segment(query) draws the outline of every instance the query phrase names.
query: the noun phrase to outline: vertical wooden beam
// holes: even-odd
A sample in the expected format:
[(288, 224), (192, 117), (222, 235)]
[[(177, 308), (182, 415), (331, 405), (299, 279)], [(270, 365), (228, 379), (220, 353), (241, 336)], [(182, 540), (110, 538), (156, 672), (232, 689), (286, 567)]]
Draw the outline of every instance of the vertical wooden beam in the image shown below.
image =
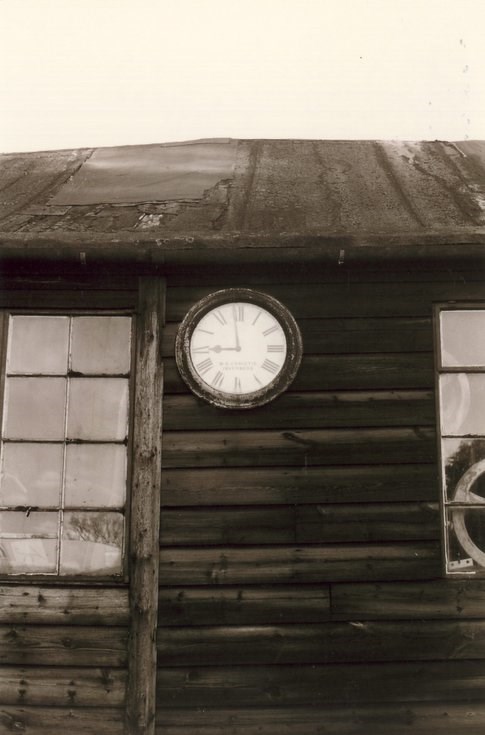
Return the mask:
[(131, 626), (129, 648), (129, 669), (126, 708), (126, 735), (154, 735), (155, 729), (157, 657), (156, 646), (159, 570), (159, 543), (163, 374), (160, 356), (161, 334), (164, 322), (165, 284), (162, 278), (140, 278), (137, 329), (134, 404), (132, 492), (130, 531), (130, 598)]

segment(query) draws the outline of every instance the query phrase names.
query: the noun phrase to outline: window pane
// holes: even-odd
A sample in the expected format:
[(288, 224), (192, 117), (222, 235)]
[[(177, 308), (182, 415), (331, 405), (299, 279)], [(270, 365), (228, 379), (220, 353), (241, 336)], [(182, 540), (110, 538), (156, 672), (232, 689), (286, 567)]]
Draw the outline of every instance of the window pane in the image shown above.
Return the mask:
[(0, 505), (20, 506), (59, 507), (62, 479), (63, 455), (63, 445), (59, 444), (26, 443), (5, 443), (3, 448), (2, 465), (2, 471), (0, 481)]
[(78, 506), (123, 507), (125, 500), (126, 472), (126, 448), (122, 445), (106, 444), (96, 445), (85, 444), (81, 445), (67, 445), (66, 470), (65, 501), (66, 507)]
[(29, 514), (19, 512), (4, 511), (0, 513), (0, 572), (5, 573), (52, 573), (56, 572), (57, 556), (57, 543), (58, 513), (51, 513), (33, 512)]
[(67, 435), (69, 439), (77, 439), (107, 441), (123, 441), (127, 435), (128, 413), (128, 380), (119, 378), (73, 378), (70, 382), (70, 390)]
[(55, 316), (28, 316), (19, 315), (10, 317), (9, 344), (7, 363), (7, 372), (11, 374), (54, 374), (61, 375), (66, 374), (69, 338), (69, 317)]
[(66, 380), (62, 378), (9, 378), (6, 382), (6, 391), (4, 437), (11, 439), (38, 440), (64, 440), (64, 419)]
[(485, 509), (447, 508), (447, 527), (449, 556), (448, 565), (448, 571), (457, 573), (485, 570)]
[(122, 553), (124, 520), (122, 514), (111, 512), (65, 512), (64, 517), (64, 525), (61, 546), (61, 561), (60, 572), (67, 574), (119, 574), (122, 570)]
[(130, 353), (131, 317), (112, 317), (100, 316), (98, 317), (73, 317), (71, 364), (71, 369), (75, 372), (90, 374), (128, 374), (130, 370)]
[(445, 501), (466, 502), (481, 504), (485, 502), (485, 439), (443, 439), (442, 444), (443, 475), (445, 486)]
[(440, 376), (441, 427), (443, 435), (485, 435), (485, 374), (448, 373)]
[(467, 367), (485, 366), (485, 310), (458, 310), (456, 311), (442, 311), (440, 315), (441, 342), (442, 348), (442, 365), (446, 367), (460, 366)]

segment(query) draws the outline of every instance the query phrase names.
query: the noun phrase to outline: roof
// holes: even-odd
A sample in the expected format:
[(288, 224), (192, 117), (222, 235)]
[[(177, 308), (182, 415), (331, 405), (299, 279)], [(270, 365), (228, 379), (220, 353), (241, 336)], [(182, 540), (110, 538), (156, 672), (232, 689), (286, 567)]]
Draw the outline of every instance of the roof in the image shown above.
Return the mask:
[(216, 139), (162, 144), (0, 155), (0, 257), (7, 258), (23, 257), (34, 249), (40, 258), (80, 252), (80, 243), (90, 255), (165, 262), (184, 250), (186, 256), (240, 248), (250, 249), (334, 252), (361, 247), (395, 249), (399, 246), (475, 246), (475, 251), (485, 244), (485, 141), (441, 142)]

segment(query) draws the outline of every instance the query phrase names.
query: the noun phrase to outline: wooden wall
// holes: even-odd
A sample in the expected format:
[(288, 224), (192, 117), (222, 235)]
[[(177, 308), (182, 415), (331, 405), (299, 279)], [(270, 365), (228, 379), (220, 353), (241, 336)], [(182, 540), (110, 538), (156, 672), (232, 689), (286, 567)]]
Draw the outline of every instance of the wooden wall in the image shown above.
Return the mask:
[[(21, 581), (4, 579), (0, 584), (0, 734), (49, 735), (64, 733), (71, 735), (120, 735), (124, 728), (128, 666), (128, 642), (130, 630), (129, 592), (127, 583), (105, 585), (94, 582), (67, 582), (61, 579), (43, 583), (25, 578)], [(96, 278), (85, 276), (68, 279), (59, 275), (39, 275), (26, 271), (25, 275), (14, 278), (0, 277), (0, 306), (5, 308), (82, 309), (126, 308), (133, 309), (137, 302), (137, 282), (131, 278), (116, 278), (108, 273), (98, 273)]]
[[(239, 277), (201, 272), (169, 280), (164, 348), (165, 376), (158, 651), (158, 733), (166, 735), (311, 735), (319, 733), (482, 733), (485, 723), (485, 581), (448, 581), (442, 578), (435, 409), (432, 304), (441, 301), (485, 299), (485, 287), (481, 272), (457, 272), (446, 267), (428, 271), (420, 267), (400, 271), (277, 273)], [(230, 285), (252, 286), (279, 298), (297, 317), (303, 336), (305, 352), (301, 369), (290, 391), (272, 404), (250, 411), (226, 411), (208, 406), (188, 394), (177, 373), (172, 352), (177, 325), (192, 304), (207, 293)]]
[[(165, 380), (160, 563), (157, 700), (157, 735), (400, 735), (404, 733), (482, 734), (485, 726), (485, 580), (450, 581), (442, 578), (438, 478), (436, 455), (432, 303), (450, 300), (485, 300), (485, 288), (481, 271), (461, 272), (444, 266), (429, 272), (421, 267), (393, 271), (260, 270), (244, 275), (203, 271), (168, 274), (167, 317), (163, 346)], [(128, 675), (128, 639), (131, 622), (127, 586), (42, 584), (25, 581), (0, 584), (0, 733), (96, 735), (122, 735)], [(276, 296), (292, 310), (302, 330), (305, 352), (300, 372), (289, 392), (268, 406), (249, 411), (226, 411), (206, 405), (190, 395), (178, 376), (173, 355), (176, 327), (190, 306), (203, 295), (229, 285), (252, 286)], [(84, 283), (74, 293), (75, 303), (103, 303)], [(136, 295), (127, 288), (126, 295), (112, 297), (118, 306), (131, 304)], [(74, 294), (59, 287), (52, 303), (63, 303)], [(18, 291), (19, 304), (34, 305)], [(52, 289), (52, 278), (39, 286)]]

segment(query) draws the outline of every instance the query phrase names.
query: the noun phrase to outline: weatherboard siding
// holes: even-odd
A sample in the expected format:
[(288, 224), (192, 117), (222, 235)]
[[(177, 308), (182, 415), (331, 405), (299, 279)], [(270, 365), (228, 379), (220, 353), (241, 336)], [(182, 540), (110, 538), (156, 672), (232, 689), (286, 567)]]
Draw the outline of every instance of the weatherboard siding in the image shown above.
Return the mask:
[[(317, 733), (440, 732), (453, 723), (455, 733), (481, 732), (485, 715), (485, 589), (483, 582), (442, 580), (435, 401), (432, 308), (434, 301), (485, 299), (485, 286), (477, 276), (457, 271), (348, 271), (344, 276), (336, 271), (303, 279), (291, 276), (273, 283), (260, 277), (254, 287), (281, 299), (296, 317), (305, 341), (301, 371), (286, 394), (273, 403), (250, 412), (215, 409), (191, 396), (178, 376), (172, 354), (177, 325), (194, 301), (229, 284), (207, 274), (168, 282), (167, 323), (162, 344), (165, 378), (158, 647), (157, 732), (178, 735)], [(232, 277), (230, 285), (251, 286), (251, 280)]]

